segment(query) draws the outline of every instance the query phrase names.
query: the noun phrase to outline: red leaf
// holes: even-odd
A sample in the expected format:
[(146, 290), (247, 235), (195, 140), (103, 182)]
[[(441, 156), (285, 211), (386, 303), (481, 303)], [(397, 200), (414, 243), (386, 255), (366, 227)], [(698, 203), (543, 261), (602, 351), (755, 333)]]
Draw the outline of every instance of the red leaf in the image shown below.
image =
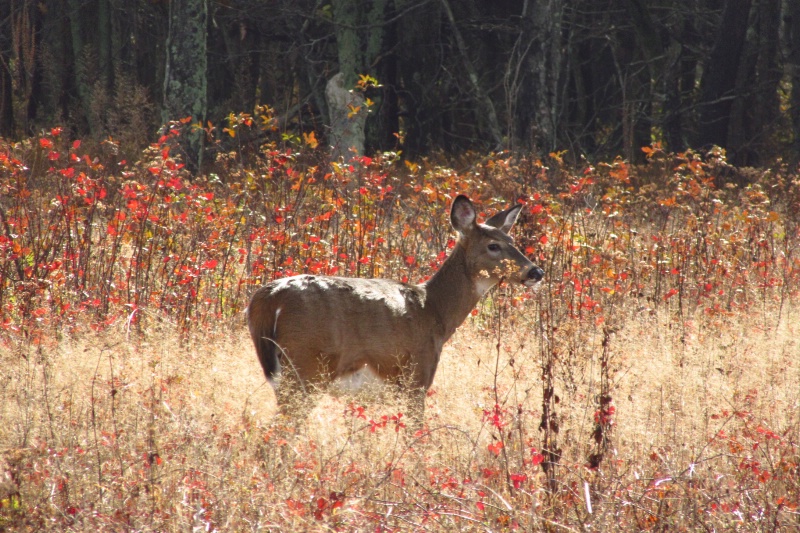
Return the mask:
[(528, 479), (526, 474), (512, 474), (511, 473), (510, 478), (513, 484), (514, 488), (519, 489), (521, 486), (523, 482), (527, 481), (527, 479)]
[(494, 454), (494, 455), (499, 456), (499, 455), (501, 451), (504, 446), (502, 441), (496, 441), (496, 442), (487, 446), (488, 450)]
[(539, 453), (535, 448), (532, 448), (531, 451), (532, 456), (531, 458), (531, 462), (532, 466), (536, 466), (540, 464), (544, 461), (545, 458), (543, 454)]

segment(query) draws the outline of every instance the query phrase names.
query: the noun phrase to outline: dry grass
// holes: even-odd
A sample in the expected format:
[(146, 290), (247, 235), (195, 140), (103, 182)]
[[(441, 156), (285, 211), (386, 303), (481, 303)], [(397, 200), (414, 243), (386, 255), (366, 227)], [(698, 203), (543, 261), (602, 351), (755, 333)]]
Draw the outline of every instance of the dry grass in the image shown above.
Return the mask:
[[(4, 493), (0, 530), (184, 531), (189, 530), (491, 530), (730, 529), (754, 531), (789, 530), (800, 526), (795, 503), (798, 494), (797, 449), (800, 407), (797, 311), (766, 331), (745, 317), (677, 324), (662, 316), (646, 314), (633, 317), (610, 339), (615, 409), (611, 452), (597, 470), (584, 466), (591, 449), (602, 331), (588, 324), (580, 333), (581, 349), (559, 359), (557, 387), (562, 460), (557, 472), (558, 490), (548, 493), (542, 468), (531, 461), (538, 444), (541, 409), (540, 359), (531, 303), (514, 311), (514, 324), (501, 329), (498, 361), (497, 330), (476, 319), (464, 325), (446, 347), (425, 416), (429, 433), (413, 435), (390, 418), (403, 410), (402, 401), (357, 402), (347, 398), (324, 397), (305, 423), (298, 426), (274, 419), (274, 398), (261, 373), (244, 329), (186, 340), (152, 326), (142, 338), (128, 338), (123, 328), (2, 355), (0, 448), (4, 448)], [(502, 436), (485, 415), (497, 402), (503, 414)], [(593, 512), (588, 511), (584, 487), (588, 487)], [(501, 436), (506, 447), (490, 449)]]
[[(172, 531), (311, 530), (788, 531), (800, 529), (800, 371), (797, 363), (800, 283), (800, 179), (787, 167), (762, 172), (747, 188), (720, 186), (721, 152), (669, 154), (650, 149), (647, 166), (635, 168), (622, 161), (568, 170), (556, 157), (548, 162), (492, 158), (461, 174), (430, 164), (407, 164), (392, 157), (361, 160), (360, 166), (328, 166), (319, 155), (270, 144), (254, 155), (232, 153), (217, 160), (220, 179), (190, 178), (169, 152), (178, 126), (118, 175), (115, 158), (96, 159), (57, 129), (0, 151), (0, 531)], [(250, 292), (265, 281), (302, 272), (422, 280), (442, 263), (451, 237), (446, 215), (453, 193), (471, 190), (489, 212), (504, 198), (519, 198), (526, 206), (516, 234), (518, 245), (548, 273), (538, 294), (496, 290), (447, 344), (427, 405), (425, 432), (407, 428), (403, 398), (323, 398), (302, 423), (274, 417), (274, 394), (265, 382), (240, 316)]]

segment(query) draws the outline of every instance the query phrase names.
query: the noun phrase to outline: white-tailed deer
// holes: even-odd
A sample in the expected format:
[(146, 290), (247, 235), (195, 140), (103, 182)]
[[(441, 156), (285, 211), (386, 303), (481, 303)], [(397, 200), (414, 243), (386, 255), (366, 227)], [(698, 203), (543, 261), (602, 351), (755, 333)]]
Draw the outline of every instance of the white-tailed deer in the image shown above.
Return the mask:
[(277, 280), (255, 291), (248, 308), (249, 330), (266, 377), (276, 391), (279, 407), (312, 385), (319, 386), (334, 383), (345, 389), (357, 389), (369, 382), (386, 382), (409, 387), (412, 394), (412, 412), (421, 423), (425, 392), (432, 383), (444, 344), (468, 315), (481, 297), (504, 277), (531, 287), (539, 282), (545, 274), (517, 249), (508, 233), (515, 222), (522, 206), (517, 205), (496, 214), (481, 224), (477, 223), (475, 207), (466, 196), (460, 195), (453, 201), (450, 222), (459, 235), (458, 242), (439, 270), (424, 284), (412, 285), (385, 279), (370, 279), (301, 275)]

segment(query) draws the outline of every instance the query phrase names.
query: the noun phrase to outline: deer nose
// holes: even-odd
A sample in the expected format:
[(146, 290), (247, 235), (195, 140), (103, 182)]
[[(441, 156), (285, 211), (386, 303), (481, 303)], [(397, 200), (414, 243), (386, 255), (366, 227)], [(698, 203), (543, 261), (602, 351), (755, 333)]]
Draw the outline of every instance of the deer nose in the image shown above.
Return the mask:
[(527, 274), (527, 278), (538, 282), (543, 279), (544, 275), (544, 271), (540, 267), (534, 266), (529, 270)]

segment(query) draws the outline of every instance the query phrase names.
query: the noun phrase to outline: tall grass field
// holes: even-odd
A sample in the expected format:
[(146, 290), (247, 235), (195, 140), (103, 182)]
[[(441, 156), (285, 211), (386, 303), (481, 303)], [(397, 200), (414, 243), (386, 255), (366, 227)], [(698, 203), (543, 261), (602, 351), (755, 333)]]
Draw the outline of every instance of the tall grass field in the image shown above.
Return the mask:
[[(173, 154), (181, 125), (176, 125), (134, 161), (126, 161), (112, 141), (87, 148), (57, 128), (18, 144), (0, 143), (0, 531), (800, 531), (800, 176), (796, 168), (737, 169), (720, 152), (672, 154), (647, 146), (647, 164), (637, 167), (621, 160), (572, 167), (557, 152), (539, 160), (500, 154), (446, 163), (433, 158), (410, 163), (390, 153), (338, 165), (301, 140), (219, 151), (207, 175), (192, 176)], [(448, 209), (458, 193), (468, 194), (485, 215), (515, 202), (525, 204), (514, 234), (517, 246), (547, 273), (536, 291), (504, 283), (491, 291), (446, 345), (426, 405), (422, 429), (408, 421), (406, 399), (390, 388), (378, 395), (334, 396), (315, 390), (315, 409), (301, 418), (276, 414), (275, 397), (260, 368), (246, 328), (244, 310), (254, 289), (274, 279), (301, 273), (389, 278), (417, 284), (433, 274), (455, 244)]]

